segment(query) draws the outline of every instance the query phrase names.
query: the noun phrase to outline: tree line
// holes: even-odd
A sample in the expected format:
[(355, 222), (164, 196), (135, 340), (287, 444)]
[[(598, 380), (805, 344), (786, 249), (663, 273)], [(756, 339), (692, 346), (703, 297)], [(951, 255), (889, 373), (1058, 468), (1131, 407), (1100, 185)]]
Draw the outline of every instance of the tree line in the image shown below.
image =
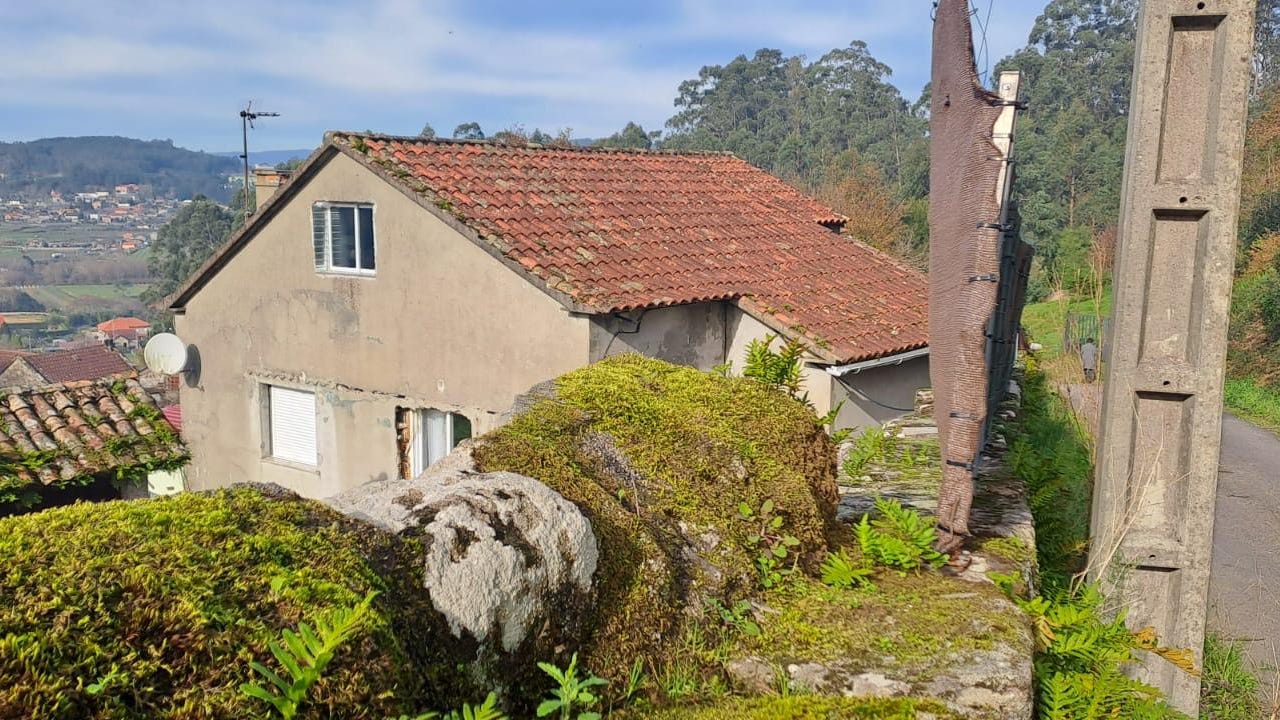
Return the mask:
[[(850, 218), (845, 231), (922, 267), (927, 247), (929, 87), (910, 100), (890, 82), (891, 69), (872, 55), (865, 43), (857, 40), (812, 60), (767, 48), (735, 57), (724, 65), (708, 65), (676, 88), (675, 111), (662, 130), (649, 130), (632, 121), (610, 136), (592, 141), (596, 147), (729, 151), (811, 193)], [(1025, 46), (999, 62), (995, 70), (1021, 70), (1026, 108), (1021, 117), (1015, 152), (1018, 162), (1013, 201), (1023, 237), (1038, 248), (1030, 293), (1035, 300), (1057, 289), (1077, 290), (1087, 281), (1099, 258), (1108, 259), (1118, 213), (1138, 0), (1050, 0), (1034, 24)], [(1280, 0), (1259, 0), (1255, 62), (1255, 96), (1260, 99), (1280, 75)], [(514, 125), (487, 137), (479, 122), (466, 122), (453, 128), (452, 138), (567, 146), (575, 143), (567, 128), (551, 133)], [(173, 287), (209, 243), (201, 238), (192, 249), (157, 249), (155, 267), (163, 283)], [(194, 211), (174, 220), (207, 222), (206, 212)], [(1274, 204), (1262, 203), (1280, 224), (1280, 195)], [(429, 123), (421, 130), (424, 137), (437, 137)], [(173, 238), (205, 232), (174, 230)]]
[(28, 142), (0, 143), (0, 195), (46, 195), (53, 190), (67, 193), (91, 190), (110, 190), (117, 184), (134, 183), (147, 185), (155, 195), (183, 199), (202, 194), (225, 200), (229, 195), (225, 177), (236, 172), (238, 160), (176, 147), (171, 140), (144, 141), (120, 137), (70, 137), (44, 139)]

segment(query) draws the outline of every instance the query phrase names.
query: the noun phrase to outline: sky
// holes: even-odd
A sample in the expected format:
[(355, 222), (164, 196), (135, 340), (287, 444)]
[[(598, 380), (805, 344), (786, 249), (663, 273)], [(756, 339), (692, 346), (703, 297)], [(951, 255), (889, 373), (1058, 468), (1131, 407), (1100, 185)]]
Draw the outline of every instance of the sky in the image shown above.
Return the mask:
[[(814, 59), (858, 39), (894, 71), (890, 80), (912, 101), (928, 80), (931, 0), (642, 0), (540, 0), (198, 0), (3, 0), (0, 4), (0, 141), (76, 135), (119, 135), (147, 139), (170, 139), (179, 146), (216, 152), (238, 150), (242, 138), (238, 112), (247, 104), (282, 115), (260, 121), (250, 140), (252, 149), (292, 149), (318, 146), (325, 129), (342, 129), (416, 135), (427, 122), (444, 136), (460, 123), (477, 120), (488, 134), (519, 123), (527, 130), (571, 128), (573, 137), (604, 137), (633, 120), (654, 131), (672, 115), (677, 85), (707, 65), (723, 64), (764, 46)], [(986, 24), (990, 65), (1023, 45), (1043, 2), (1036, 0), (973, 0)]]

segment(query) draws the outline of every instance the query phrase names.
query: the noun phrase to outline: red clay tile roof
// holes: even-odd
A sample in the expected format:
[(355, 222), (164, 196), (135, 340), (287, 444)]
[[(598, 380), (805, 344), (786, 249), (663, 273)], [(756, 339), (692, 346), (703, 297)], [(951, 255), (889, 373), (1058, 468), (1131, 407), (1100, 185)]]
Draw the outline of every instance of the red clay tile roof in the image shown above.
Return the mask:
[(135, 374), (135, 370), (120, 354), (100, 345), (91, 347), (32, 354), (24, 356), (24, 360), (38, 373), (50, 383), (59, 383), (86, 380), (93, 380)]
[(162, 408), (162, 412), (165, 418), (175, 430), (181, 433), (182, 429), (182, 409), (181, 405), (169, 405)]
[(97, 325), (97, 330), (104, 333), (126, 332), (150, 327), (150, 323), (135, 317), (118, 317), (101, 323)]
[(0, 349), (0, 373), (8, 368), (14, 360), (20, 357), (24, 357), (32, 354), (24, 351), (10, 350), (6, 350)]
[[(77, 479), (122, 467), (139, 465), (161, 459), (179, 460), (186, 456), (186, 450), (151, 398), (134, 379), (115, 382), (91, 382), (69, 383), (19, 392), (0, 394), (0, 488), (8, 489), (37, 482), (48, 485)], [(24, 464), (22, 458), (41, 452), (45, 459), (39, 464)]]
[(484, 241), (551, 287), (593, 311), (608, 312), (717, 300), (735, 300), (766, 323), (807, 338), (819, 354), (837, 362), (856, 362), (927, 346), (927, 282), (925, 277), (885, 254), (822, 226), (844, 218), (774, 177), (729, 154), (562, 149), (335, 133), (329, 137), (338, 147), (468, 225)]

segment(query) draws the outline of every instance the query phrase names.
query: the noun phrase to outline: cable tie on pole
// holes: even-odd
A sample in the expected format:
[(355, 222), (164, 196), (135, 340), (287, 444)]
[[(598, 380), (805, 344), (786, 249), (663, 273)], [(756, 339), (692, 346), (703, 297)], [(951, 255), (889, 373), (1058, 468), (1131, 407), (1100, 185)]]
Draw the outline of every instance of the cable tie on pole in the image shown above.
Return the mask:
[(996, 107), (1013, 107), (1019, 110), (1024, 110), (1028, 107), (1027, 102), (1018, 100), (1012, 100), (1001, 99), (991, 102), (991, 106)]
[(971, 413), (965, 412), (951, 412), (948, 417), (959, 419), (977, 419), (977, 416)]
[(971, 472), (976, 468), (972, 462), (964, 462), (951, 460), (947, 460), (946, 463), (949, 466), (962, 468)]
[(995, 274), (987, 274), (981, 275), (971, 276), (968, 280), (969, 283), (982, 281), (995, 282), (999, 283), (999, 276)]

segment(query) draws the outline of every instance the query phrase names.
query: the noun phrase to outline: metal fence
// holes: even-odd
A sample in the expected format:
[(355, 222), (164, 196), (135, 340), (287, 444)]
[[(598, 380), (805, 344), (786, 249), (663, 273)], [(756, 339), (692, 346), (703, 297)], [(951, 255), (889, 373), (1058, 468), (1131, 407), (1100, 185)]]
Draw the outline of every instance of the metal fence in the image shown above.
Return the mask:
[(1105, 352), (1104, 341), (1109, 335), (1111, 320), (1109, 316), (1101, 316), (1093, 314), (1075, 313), (1069, 313), (1065, 318), (1062, 341), (1064, 353), (1078, 353), (1085, 340), (1092, 339), (1101, 352)]

